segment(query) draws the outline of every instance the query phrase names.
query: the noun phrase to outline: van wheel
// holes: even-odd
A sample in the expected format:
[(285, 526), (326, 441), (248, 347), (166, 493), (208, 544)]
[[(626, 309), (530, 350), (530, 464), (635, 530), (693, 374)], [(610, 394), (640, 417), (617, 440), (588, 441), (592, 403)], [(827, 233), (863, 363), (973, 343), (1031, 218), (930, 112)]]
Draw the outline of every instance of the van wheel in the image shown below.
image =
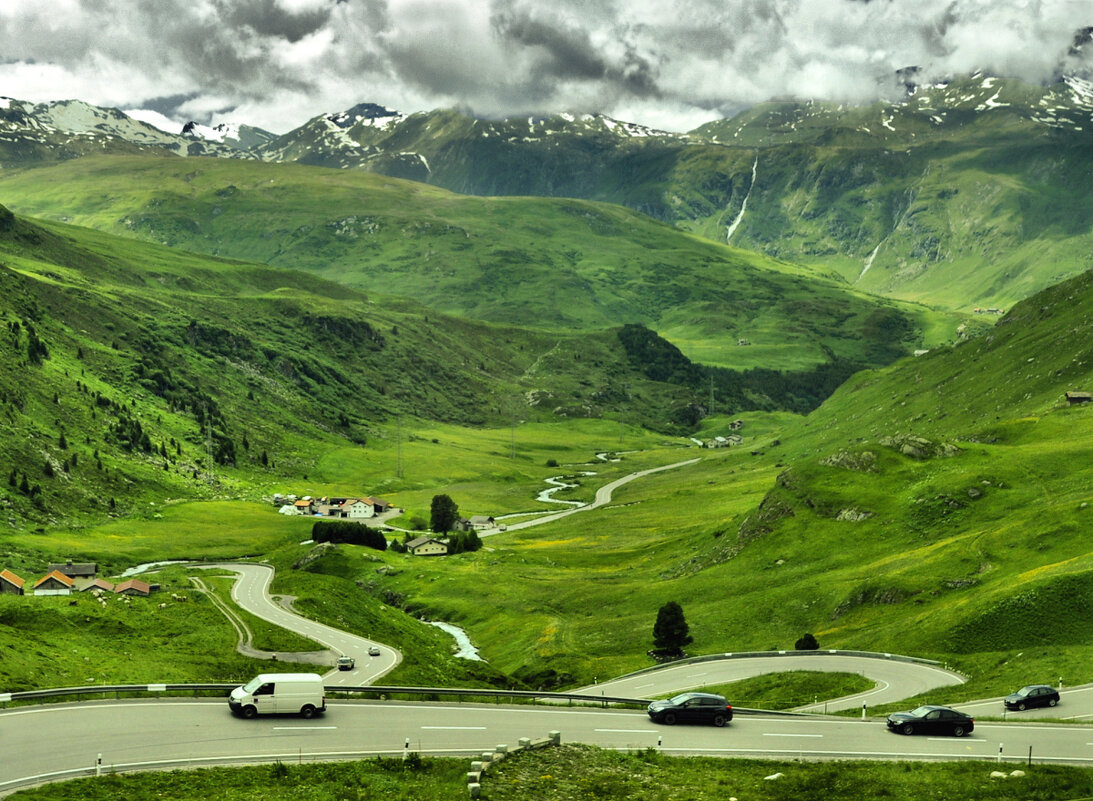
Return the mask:
[(251, 719), (255, 717), (257, 713), (257, 708), (251, 705), (247, 705), (242, 708), (242, 716), (247, 719)]
[(309, 719), (313, 717), (316, 711), (314, 706), (309, 704), (303, 706), (300, 711), (300, 716), (306, 719)]

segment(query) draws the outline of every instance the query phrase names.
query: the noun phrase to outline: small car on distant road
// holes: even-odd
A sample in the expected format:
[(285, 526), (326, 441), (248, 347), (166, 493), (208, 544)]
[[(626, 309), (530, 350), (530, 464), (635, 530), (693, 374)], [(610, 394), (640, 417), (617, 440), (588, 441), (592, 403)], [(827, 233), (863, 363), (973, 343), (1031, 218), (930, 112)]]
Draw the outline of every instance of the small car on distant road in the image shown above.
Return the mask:
[(337, 661), (337, 665), (338, 669), (344, 671), (353, 670), (355, 666), (355, 658), (348, 656), (340, 656)]
[(975, 719), (965, 714), (947, 707), (932, 705), (924, 705), (907, 712), (898, 712), (890, 714), (887, 719), (887, 726), (890, 730), (907, 735), (916, 734), (949, 734), (956, 737), (961, 737), (973, 731)]
[(1023, 711), (1028, 708), (1048, 706), (1053, 707), (1057, 705), (1060, 699), (1058, 691), (1049, 685), (1028, 685), (1007, 696), (1003, 700), (1004, 706), (1008, 709)]
[(371, 645), (368, 650), (368, 654), (371, 656), (378, 656), (382, 653), (379, 647), (375, 645)]
[(710, 723), (720, 728), (733, 718), (733, 710), (724, 697), (716, 694), (695, 692), (686, 692), (665, 700), (657, 700), (650, 703), (647, 710), (651, 720), (673, 726), (676, 722), (693, 723)]

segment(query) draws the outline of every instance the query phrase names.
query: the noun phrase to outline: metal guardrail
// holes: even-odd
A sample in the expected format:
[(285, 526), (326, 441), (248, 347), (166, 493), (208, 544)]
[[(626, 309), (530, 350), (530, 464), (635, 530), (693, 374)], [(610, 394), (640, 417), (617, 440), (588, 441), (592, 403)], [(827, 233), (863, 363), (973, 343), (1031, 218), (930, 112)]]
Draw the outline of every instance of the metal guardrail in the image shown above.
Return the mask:
[[(356, 686), (325, 686), (327, 695), (343, 694), (347, 697), (353, 694), (364, 694), (376, 696), (399, 695), (476, 697), (503, 699), (541, 699), (554, 703), (565, 701), (602, 705), (619, 704), (646, 706), (650, 700), (577, 693), (555, 693), (539, 691), (497, 690), (486, 688), (446, 688), (374, 685)], [(162, 695), (207, 692), (221, 692), (226, 695), (240, 683), (166, 683), (158, 684), (94, 685), (0, 693), (0, 709), (12, 702), (74, 697), (79, 700), (86, 696), (100, 695), (143, 694)]]
[(813, 650), (747, 651), (708, 654), (670, 661), (645, 668), (612, 679), (612, 681), (633, 676), (637, 676), (671, 667), (726, 659), (753, 658), (825, 656), (849, 656), (928, 665), (936, 667), (967, 679), (967, 675), (937, 660), (890, 653), (835, 649), (817, 649)]
[[(577, 693), (560, 693), (540, 691), (498, 690), (486, 688), (443, 688), (408, 686), (367, 685), (363, 686), (324, 686), (325, 692), (332, 696), (370, 695), (385, 700), (387, 695), (426, 696), (454, 696), (459, 703), (465, 698), (494, 698), (498, 701), (522, 699), (553, 704), (562, 703), (607, 707), (608, 705), (646, 707), (652, 699), (647, 699)], [(93, 685), (0, 693), (0, 709), (6, 709), (9, 703), (24, 701), (74, 697), (79, 701), (86, 696), (113, 694), (118, 699), (122, 694), (135, 695), (196, 695), (201, 692), (218, 692), (226, 695), (241, 684), (237, 683), (183, 683), (108, 685)], [(745, 715), (808, 716), (808, 713), (756, 709), (733, 706), (734, 713)]]

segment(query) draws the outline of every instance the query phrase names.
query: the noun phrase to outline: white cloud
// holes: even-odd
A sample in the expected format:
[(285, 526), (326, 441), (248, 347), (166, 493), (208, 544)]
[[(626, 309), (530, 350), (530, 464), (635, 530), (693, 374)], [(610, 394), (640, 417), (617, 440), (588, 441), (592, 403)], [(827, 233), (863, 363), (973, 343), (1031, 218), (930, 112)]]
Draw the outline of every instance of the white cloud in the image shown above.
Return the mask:
[(1076, 55), (1068, 53), (1077, 30), (1093, 23), (1093, 8), (1087, 0), (822, 0), (555, 0), (546, 6), (538, 0), (170, 0), (112, 3), (85, 0), (4, 0), (0, 7), (0, 93), (33, 101), (76, 97), (102, 105), (149, 109), (179, 121), (191, 117), (205, 123), (229, 119), (284, 131), (315, 115), (371, 100), (406, 112), (455, 105), (487, 115), (596, 111), (662, 128), (667, 120), (706, 120), (732, 109), (773, 97), (872, 100), (885, 88), (895, 90), (894, 71), (914, 64), (927, 79), (981, 69), (1034, 81), (1050, 80), (1063, 69), (1088, 75), (1093, 67), (1093, 44)]

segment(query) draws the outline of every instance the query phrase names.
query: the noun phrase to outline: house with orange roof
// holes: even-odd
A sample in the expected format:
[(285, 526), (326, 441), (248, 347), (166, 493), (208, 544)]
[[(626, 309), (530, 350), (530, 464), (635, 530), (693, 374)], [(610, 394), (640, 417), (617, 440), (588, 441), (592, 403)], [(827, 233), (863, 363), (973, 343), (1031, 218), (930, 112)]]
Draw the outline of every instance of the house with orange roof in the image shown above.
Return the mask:
[(102, 579), (97, 578), (86, 584), (80, 588), (80, 591), (92, 591), (97, 590), (103, 592), (109, 592), (113, 593), (115, 590), (114, 584)]
[(118, 594), (141, 596), (148, 596), (150, 593), (150, 585), (147, 583), (138, 579), (129, 579), (120, 583), (115, 587), (114, 591)]
[(70, 595), (75, 583), (74, 580), (57, 570), (53, 570), (34, 584), (34, 595)]
[(0, 572), (0, 594), (9, 594), (24, 595), (24, 590), (25, 580), (7, 569), (5, 569)]

